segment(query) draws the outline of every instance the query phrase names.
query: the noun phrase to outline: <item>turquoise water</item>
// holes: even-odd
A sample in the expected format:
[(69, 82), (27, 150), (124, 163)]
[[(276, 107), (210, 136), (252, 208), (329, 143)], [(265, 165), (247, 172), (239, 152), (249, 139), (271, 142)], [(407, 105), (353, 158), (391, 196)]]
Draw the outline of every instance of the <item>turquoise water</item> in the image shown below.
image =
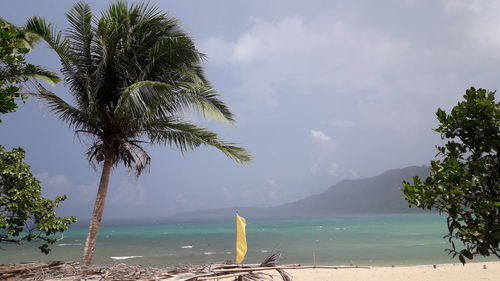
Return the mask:
[[(274, 251), (284, 251), (282, 263), (319, 264), (333, 265), (354, 263), (358, 265), (397, 265), (443, 263), (457, 262), (449, 257), (443, 249), (448, 248), (447, 240), (442, 238), (446, 232), (445, 217), (433, 214), (417, 215), (384, 215), (356, 217), (340, 217), (309, 219), (281, 219), (277, 220), (247, 219), (247, 233), (248, 251), (245, 263), (258, 263)], [(234, 220), (226, 221), (194, 222), (177, 222), (121, 224), (109, 224), (102, 227), (97, 243), (94, 261), (98, 264), (121, 262), (129, 264), (156, 265), (200, 264), (230, 260), (234, 260)], [(52, 251), (48, 256), (40, 253), (34, 244), (14, 245), (5, 244), (0, 251), (0, 263), (58, 260), (80, 260), (87, 230), (85, 226), (76, 226), (65, 232), (63, 239), (52, 246)]]

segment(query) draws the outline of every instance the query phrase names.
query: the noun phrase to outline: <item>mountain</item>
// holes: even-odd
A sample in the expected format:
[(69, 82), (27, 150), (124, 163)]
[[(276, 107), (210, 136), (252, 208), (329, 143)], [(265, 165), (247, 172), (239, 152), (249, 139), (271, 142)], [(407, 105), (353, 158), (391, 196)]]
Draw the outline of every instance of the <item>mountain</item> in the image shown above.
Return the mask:
[(174, 218), (185, 219), (211, 219), (232, 217), (236, 211), (245, 216), (250, 217), (304, 217), (338, 215), (347, 215), (400, 213), (421, 212), (421, 210), (414, 207), (409, 208), (401, 189), (403, 181), (411, 181), (414, 175), (418, 175), (425, 179), (429, 174), (427, 166), (412, 166), (406, 168), (390, 170), (380, 175), (369, 178), (344, 180), (334, 185), (322, 193), (309, 196), (303, 199), (274, 207), (238, 207), (203, 210), (184, 212), (174, 214)]

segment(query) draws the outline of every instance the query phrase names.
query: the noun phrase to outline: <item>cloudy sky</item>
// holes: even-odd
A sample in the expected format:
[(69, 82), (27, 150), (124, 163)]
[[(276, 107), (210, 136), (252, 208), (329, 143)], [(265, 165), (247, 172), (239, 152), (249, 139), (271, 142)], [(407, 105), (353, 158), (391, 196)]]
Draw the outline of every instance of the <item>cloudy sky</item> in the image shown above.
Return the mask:
[[(438, 107), (449, 110), (470, 86), (496, 90), (499, 84), (500, 52), (500, 1), (409, 0), (379, 1), (232, 1), (155, 1), (161, 8), (181, 20), (183, 28), (194, 36), (199, 50), (209, 56), (205, 66), (209, 78), (236, 114), (238, 124), (234, 127), (204, 121), (194, 115), (196, 121), (218, 132), (226, 140), (240, 143), (251, 151), (256, 159), (248, 166), (237, 165), (215, 149), (203, 147), (184, 155), (170, 147), (153, 147), (149, 149), (152, 159), (151, 170), (137, 179), (125, 169), (119, 168), (113, 173), (105, 214), (106, 218), (123, 218), (166, 217), (178, 211), (239, 205), (269, 206), (291, 201), (322, 191), (340, 180), (373, 176), (390, 169), (427, 164), (434, 156), (440, 137), (431, 130), (437, 126), (434, 113)], [(70, 197), (61, 208), (61, 213), (76, 215), (83, 219), (89, 217), (100, 174), (89, 166), (84, 157), (85, 145), (78, 140), (71, 129), (48, 112), (43, 103), (31, 99), (15, 113), (3, 116), (0, 131), (1, 143), (9, 148), (20, 146), (25, 149), (34, 174), (41, 180), (45, 194), (50, 197), (65, 193)], [(40, 15), (62, 28), (66, 26), (64, 12), (72, 5), (70, 1), (16, 1), (3, 2), (0, 16), (20, 26), (32, 15)], [(28, 56), (30, 62), (45, 65), (54, 70), (59, 70), (59, 61), (51, 51), (41, 45)], [(109, 1), (89, 1), (97, 15), (107, 6)], [(69, 100), (68, 89), (62, 83), (52, 90)]]

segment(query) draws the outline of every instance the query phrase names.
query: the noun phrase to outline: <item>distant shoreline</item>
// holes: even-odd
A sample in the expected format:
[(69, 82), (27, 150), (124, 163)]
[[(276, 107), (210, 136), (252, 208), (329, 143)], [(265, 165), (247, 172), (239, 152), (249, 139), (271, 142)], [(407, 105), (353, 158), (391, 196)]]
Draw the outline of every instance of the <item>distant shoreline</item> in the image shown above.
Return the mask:
[[(202, 218), (188, 218), (172, 217), (156, 218), (152, 219), (148, 218), (128, 219), (108, 219), (103, 221), (102, 226), (110, 227), (111, 226), (117, 226), (138, 225), (143, 224), (147, 225), (154, 224), (165, 224), (188, 223), (213, 222), (224, 222), (229, 220), (232, 222), (234, 219), (234, 213), (230, 216), (224, 217)], [(262, 217), (246, 216), (247, 219), (253, 219), (261, 221), (281, 220), (300, 219), (324, 219), (347, 218), (387, 217), (404, 215), (407, 216), (423, 216), (442, 215), (438, 212), (430, 211), (421, 211), (423, 212), (403, 213), (384, 213), (362, 214), (334, 214), (312, 215), (307, 215), (299, 216), (295, 215), (291, 216), (270, 216)], [(89, 220), (80, 219), (75, 223), (69, 227), (88, 227)], [(442, 214), (443, 218), (446, 214)]]

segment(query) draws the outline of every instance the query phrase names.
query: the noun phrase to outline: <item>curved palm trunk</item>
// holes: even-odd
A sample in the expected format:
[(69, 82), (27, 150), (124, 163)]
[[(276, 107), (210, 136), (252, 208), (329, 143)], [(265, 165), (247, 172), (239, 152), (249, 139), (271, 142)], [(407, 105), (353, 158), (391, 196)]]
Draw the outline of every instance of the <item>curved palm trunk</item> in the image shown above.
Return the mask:
[(98, 232), (99, 232), (107, 192), (109, 180), (113, 164), (113, 157), (106, 156), (103, 167), (100, 181), (93, 212), (90, 223), (83, 254), (83, 262), (85, 266), (90, 266), (92, 261), (93, 256)]

